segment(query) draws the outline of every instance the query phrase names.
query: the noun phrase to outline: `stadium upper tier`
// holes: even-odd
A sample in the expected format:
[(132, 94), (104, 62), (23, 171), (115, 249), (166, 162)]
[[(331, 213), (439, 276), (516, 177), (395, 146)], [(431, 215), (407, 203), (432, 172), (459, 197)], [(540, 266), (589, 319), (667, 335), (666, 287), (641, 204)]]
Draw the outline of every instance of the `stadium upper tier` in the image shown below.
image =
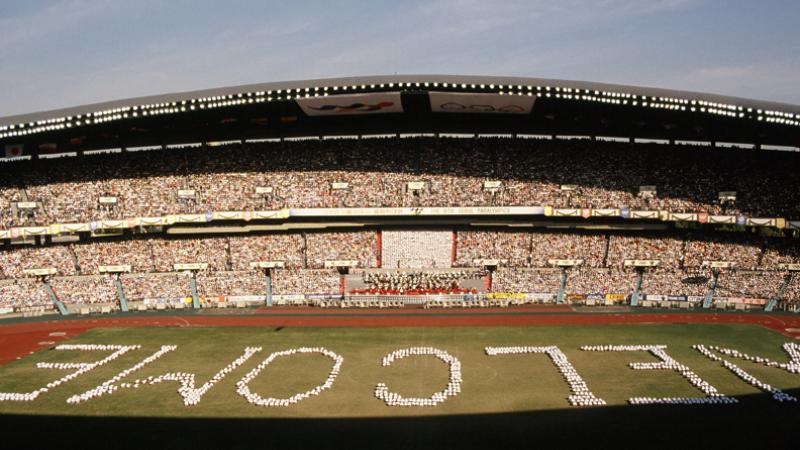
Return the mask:
[(291, 208), (530, 206), (582, 209), (610, 209), (619, 218), (621, 210), (725, 215), (736, 224), (736, 216), (800, 219), (800, 171), (800, 153), (770, 152), (575, 140), (490, 138), (470, 139), (421, 138), (386, 138), (271, 142), (192, 148), (118, 153), (54, 160), (22, 161), (0, 165), (0, 228), (187, 214), (205, 215), (223, 211), (269, 211)]
[(800, 106), (691, 92), (587, 82), (533, 78), (435, 75), (397, 75), (281, 82), (239, 86), (113, 101), (64, 109), (0, 118), (0, 143), (29, 156), (41, 153), (173, 144), (186, 142), (313, 135), (391, 133), (444, 133), (571, 134), (741, 143), (797, 147), (800, 142)]

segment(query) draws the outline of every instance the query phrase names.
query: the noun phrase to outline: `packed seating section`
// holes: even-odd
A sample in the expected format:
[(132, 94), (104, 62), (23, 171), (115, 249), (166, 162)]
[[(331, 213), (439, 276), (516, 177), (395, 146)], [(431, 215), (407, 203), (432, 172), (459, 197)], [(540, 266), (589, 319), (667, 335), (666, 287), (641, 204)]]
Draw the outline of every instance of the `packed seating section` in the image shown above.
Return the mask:
[[(751, 217), (800, 218), (800, 196), (795, 188), (800, 182), (797, 154), (657, 145), (630, 144), (584, 140), (395, 138), (391, 139), (307, 141), (241, 144), (217, 147), (131, 152), (44, 161), (7, 163), (0, 166), (0, 228), (187, 213), (205, 214), (210, 211), (245, 211), (287, 208), (434, 206), (516, 206), (545, 205), (570, 208), (623, 208), (718, 214), (744, 214)], [(720, 204), (719, 192), (736, 191), (735, 204)], [(20, 201), (37, 203), (34, 210), (18, 210), (13, 206)], [(640, 196), (639, 186), (656, 186), (655, 196)], [(485, 189), (485, 180), (502, 181), (500, 189)], [(100, 204), (99, 197), (115, 197), (116, 204)], [(423, 189), (408, 189), (408, 182), (422, 182)], [(333, 183), (346, 183), (342, 189), (333, 189)], [(178, 190), (191, 191), (191, 195), (178, 195)], [(272, 192), (256, 190), (268, 186)]]
[[(637, 273), (623, 264), (625, 259), (659, 259), (659, 266), (645, 271), (640, 294), (705, 296), (713, 273), (702, 262), (712, 260), (736, 262), (735, 270), (722, 270), (715, 296), (768, 299), (778, 292), (787, 274), (778, 264), (800, 263), (796, 239), (758, 238), (746, 233), (728, 233), (720, 236), (696, 232), (681, 235), (671, 234), (556, 232), (457, 231), (455, 271), (407, 270), (398, 275), (388, 271), (372, 273), (368, 269), (378, 267), (376, 231), (281, 233), (247, 236), (171, 239), (147, 237), (43, 246), (12, 246), (0, 250), (0, 308), (52, 307), (51, 300), (42, 284), (24, 270), (52, 266), (58, 273), (48, 280), (60, 299), (68, 304), (116, 303), (118, 297), (112, 275), (98, 275), (100, 265), (131, 265), (132, 273), (120, 276), (128, 301), (160, 301), (185, 299), (191, 296), (187, 274), (175, 272), (173, 264), (207, 262), (208, 268), (197, 273), (198, 292), (201, 297), (256, 296), (265, 295), (265, 273), (248, 265), (254, 261), (285, 261), (285, 267), (271, 270), (274, 295), (342, 294), (342, 276), (336, 268), (325, 268), (326, 261), (356, 261), (366, 284), (362, 291), (352, 291), (347, 294), (475, 293), (475, 284), (464, 287), (464, 280), (486, 280), (486, 268), (474, 262), (484, 259), (508, 259), (491, 274), (492, 292), (557, 293), (563, 272), (549, 264), (550, 259), (583, 259), (583, 265), (567, 270), (567, 294), (630, 294), (636, 285)], [(800, 279), (793, 279), (783, 294), (783, 302), (800, 303)]]
[[(800, 219), (798, 154), (603, 142), (586, 140), (393, 138), (388, 139), (279, 142), (137, 152), (0, 164), (0, 228), (218, 211), (267, 210), (283, 208), (469, 206), (517, 206), (546, 205), (565, 208), (621, 208)], [(58, 273), (48, 281), (61, 300), (69, 304), (114, 303), (117, 295), (112, 276), (98, 276), (101, 265), (130, 265), (132, 273), (121, 276), (123, 287), (130, 301), (186, 298), (190, 294), (187, 275), (174, 272), (176, 263), (206, 263), (209, 268), (197, 274), (198, 291), (202, 297), (262, 295), (265, 275), (249, 266), (254, 261), (283, 261), (284, 267), (273, 272), (273, 288), (275, 295), (340, 293), (341, 274), (325, 265), (330, 261), (355, 261), (359, 268), (377, 268), (380, 259), (374, 230), (335, 232), (274, 233), (255, 236), (207, 237), (187, 239), (139, 238), (43, 246), (11, 246), (0, 249), (0, 309), (51, 307), (51, 300), (41, 281), (32, 278), (25, 270), (51, 266)], [(703, 296), (713, 275), (703, 261), (735, 261), (736, 270), (721, 273), (716, 296), (770, 298), (788, 275), (778, 265), (800, 262), (800, 248), (795, 239), (767, 239), (744, 233), (665, 233), (525, 232), (457, 230), (453, 266), (482, 274), (481, 260), (501, 260), (501, 265), (492, 275), (493, 291), (555, 294), (561, 279), (561, 269), (550, 268), (550, 259), (580, 259), (581, 266), (568, 270), (567, 292), (600, 294), (632, 291), (637, 274), (623, 266), (626, 259), (658, 259), (659, 267), (647, 270), (640, 290), (644, 294)], [(445, 281), (424, 273), (399, 279), (372, 274), (370, 291), (454, 288)], [(800, 303), (800, 277), (795, 276), (782, 295), (785, 302)], [(734, 204), (720, 204), (719, 192), (736, 191)], [(447, 260), (439, 251), (422, 257), (445, 267)], [(409, 241), (398, 239), (396, 252), (403, 261)], [(639, 195), (639, 186), (656, 186), (656, 195)], [(114, 197), (115, 203), (100, 204), (99, 197)], [(485, 181), (500, 181), (500, 187), (485, 188)], [(35, 204), (35, 208), (21, 208), (19, 202)], [(420, 183), (422, 189), (409, 189), (411, 182)], [(439, 243), (435, 231), (428, 238)]]

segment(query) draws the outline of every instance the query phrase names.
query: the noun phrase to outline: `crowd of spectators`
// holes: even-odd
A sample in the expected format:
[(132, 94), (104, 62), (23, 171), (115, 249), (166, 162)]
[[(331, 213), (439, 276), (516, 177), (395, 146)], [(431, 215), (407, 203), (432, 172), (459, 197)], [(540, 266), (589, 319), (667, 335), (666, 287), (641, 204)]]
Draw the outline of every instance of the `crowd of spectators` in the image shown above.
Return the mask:
[(625, 260), (637, 259), (644, 260), (658, 260), (660, 268), (675, 269), (682, 265), (685, 252), (683, 239), (672, 237), (644, 236), (612, 236), (609, 241), (609, 245), (607, 262), (609, 266), (618, 267), (623, 267)]
[(569, 294), (627, 294), (633, 291), (637, 275), (630, 271), (625, 271), (615, 268), (587, 269), (573, 270), (568, 272), (566, 291)]
[(715, 291), (715, 296), (722, 297), (734, 297), (768, 299), (777, 293), (783, 281), (785, 274), (777, 272), (731, 271), (720, 275), (718, 281)]
[(224, 271), (230, 269), (228, 262), (228, 238), (215, 238), (177, 239), (151, 240), (148, 245), (151, 245), (155, 267), (157, 272), (173, 272), (175, 264), (208, 264), (208, 270), (217, 271)]
[(305, 294), (332, 294), (336, 295), (341, 293), (341, 280), (340, 275), (336, 270), (328, 269), (287, 269), (275, 271), (272, 279), (273, 287), (273, 293), (280, 295)]
[(205, 298), (213, 297), (265, 295), (266, 289), (264, 275), (259, 272), (253, 271), (232, 271), (230, 272), (203, 272), (198, 274), (196, 279), (197, 283), (198, 295)]
[(706, 270), (699, 269), (685, 270), (666, 270), (660, 268), (653, 271), (647, 271), (643, 276), (640, 294), (653, 295), (668, 295), (704, 296), (708, 291), (711, 274)]
[(800, 304), (800, 275), (795, 274), (783, 294), (782, 299), (784, 302), (797, 305)]
[(762, 251), (762, 244), (755, 239), (741, 236), (737, 234), (734, 241), (724, 236), (705, 235), (700, 238), (690, 238), (686, 241), (684, 265), (688, 267), (702, 266), (703, 261), (725, 261), (736, 262), (736, 268), (749, 270), (757, 267), (759, 263), (759, 258)]
[[(25, 269), (56, 268), (57, 275), (49, 278), (57, 295), (68, 303), (115, 303), (117, 298), (111, 277), (97, 277), (99, 265), (131, 265), (133, 273), (121, 276), (128, 300), (165, 298), (178, 299), (189, 296), (189, 284), (185, 274), (175, 272), (174, 263), (207, 263), (209, 268), (196, 274), (200, 296), (264, 295), (263, 272), (248, 267), (251, 261), (284, 261), (287, 267), (272, 270), (275, 294), (338, 294), (342, 289), (340, 273), (334, 268), (324, 268), (327, 261), (356, 261), (359, 270), (377, 267), (377, 239), (374, 231), (343, 231), (336, 232), (283, 233), (253, 236), (195, 238), (147, 238), (33, 246), (9, 246), (0, 250), (0, 308), (34, 304), (52, 304), (41, 288), (41, 280), (26, 280)], [(759, 239), (744, 233), (675, 235), (659, 235), (549, 232), (457, 231), (457, 263), (465, 274), (484, 273), (475, 266), (473, 259), (505, 259), (493, 275), (493, 290), (500, 292), (556, 293), (560, 284), (560, 269), (548, 268), (547, 259), (583, 259), (583, 266), (568, 269), (567, 292), (580, 294), (631, 293), (636, 283), (636, 272), (623, 266), (624, 259), (658, 259), (661, 263), (657, 268), (645, 270), (641, 292), (645, 294), (705, 296), (713, 270), (701, 264), (707, 260), (736, 262), (735, 269), (721, 269), (716, 296), (769, 298), (779, 290), (786, 270), (777, 270), (780, 263), (800, 263), (800, 253), (794, 239)], [(403, 276), (365, 272), (366, 290), (402, 292), (457, 288), (447, 276), (415, 269)], [(785, 301), (798, 301), (799, 282), (795, 280), (784, 294)], [(93, 277), (68, 278), (77, 275)]]
[(77, 258), (80, 273), (87, 275), (97, 274), (100, 266), (131, 265), (131, 272), (151, 272), (155, 271), (152, 240), (144, 239), (127, 239), (129, 240), (99, 241), (77, 244), (71, 246)]
[(523, 292), (557, 294), (561, 281), (561, 271), (557, 269), (536, 269), (514, 268), (500, 268), (492, 273), (492, 290), (496, 292)]
[(548, 267), (550, 259), (576, 259), (583, 260), (582, 266), (591, 267), (602, 267), (604, 263), (604, 256), (608, 238), (602, 234), (558, 233), (537, 233), (531, 235), (531, 247), (530, 266), (535, 267)]
[(172, 302), (191, 296), (189, 280), (185, 273), (169, 273), (149, 274), (141, 273), (143, 274), (122, 275), (121, 280), (127, 301), (131, 302), (140, 301), (145, 301)]
[(785, 264), (800, 263), (800, 242), (787, 242), (784, 240), (769, 240), (766, 244), (761, 262), (761, 267), (775, 269), (779, 267), (779, 264)]
[(531, 242), (532, 236), (528, 233), (522, 233), (499, 231), (459, 231), (457, 235), (457, 245), (456, 266), (469, 267), (475, 266), (475, 260), (486, 259), (505, 260), (505, 265), (516, 267), (530, 267)]
[(325, 268), (325, 261), (357, 261), (359, 268), (377, 267), (377, 254), (375, 233), (371, 231), (354, 231), (352, 232), (340, 232), (306, 233), (306, 266), (310, 268)]
[(85, 305), (92, 304), (114, 304), (118, 303), (118, 296), (113, 277), (108, 276), (86, 276), (63, 278), (54, 278), (48, 282), (56, 294), (59, 300), (67, 304)]
[[(794, 187), (798, 184), (797, 155), (724, 149), (697, 150), (693, 148), (630, 144), (577, 140), (413, 138), (409, 139), (304, 141), (234, 145), (223, 147), (175, 149), (88, 156), (33, 162), (4, 163), (0, 180), (0, 226), (31, 224), (12, 215), (10, 204), (24, 199), (41, 204), (34, 212), (33, 223), (78, 222), (109, 218), (146, 217), (174, 214), (237, 210), (241, 211), (282, 208), (325, 207), (550, 205), (555, 207), (661, 209), (679, 212), (704, 211), (713, 214), (744, 214), (755, 217), (800, 218), (800, 199)], [(721, 191), (737, 192), (734, 205), (722, 205), (718, 197)], [(639, 186), (656, 186), (655, 196), (639, 196)], [(484, 188), (485, 180), (501, 181), (500, 188)], [(99, 204), (99, 197), (115, 197), (115, 204)], [(423, 189), (409, 189), (408, 182), (422, 182)]]
[(75, 259), (68, 246), (38, 246), (34, 247), (23, 246), (4, 251), (0, 251), (0, 272), (3, 278), (22, 278), (31, 276), (24, 273), (26, 269), (55, 268), (59, 275), (75, 275), (77, 272)]
[(232, 265), (235, 270), (245, 270), (250, 269), (250, 262), (283, 261), (285, 268), (300, 268), (304, 266), (305, 245), (303, 235), (295, 233), (293, 234), (274, 234), (259, 236), (233, 237), (229, 238)]
[(11, 308), (18, 310), (26, 308), (47, 306), (52, 308), (52, 302), (48, 293), (42, 283), (32, 279), (19, 279), (17, 280), (4, 280), (0, 285), (0, 308)]

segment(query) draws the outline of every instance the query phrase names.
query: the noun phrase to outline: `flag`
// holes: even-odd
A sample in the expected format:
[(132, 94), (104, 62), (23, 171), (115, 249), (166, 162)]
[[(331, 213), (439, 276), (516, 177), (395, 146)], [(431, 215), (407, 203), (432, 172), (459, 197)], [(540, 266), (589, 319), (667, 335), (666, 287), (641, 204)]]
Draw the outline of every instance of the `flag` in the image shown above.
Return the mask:
[(40, 153), (50, 154), (55, 153), (57, 153), (58, 149), (56, 143), (43, 143), (38, 146), (38, 148)]
[(24, 147), (23, 144), (10, 144), (5, 146), (5, 158), (12, 158), (22, 156)]

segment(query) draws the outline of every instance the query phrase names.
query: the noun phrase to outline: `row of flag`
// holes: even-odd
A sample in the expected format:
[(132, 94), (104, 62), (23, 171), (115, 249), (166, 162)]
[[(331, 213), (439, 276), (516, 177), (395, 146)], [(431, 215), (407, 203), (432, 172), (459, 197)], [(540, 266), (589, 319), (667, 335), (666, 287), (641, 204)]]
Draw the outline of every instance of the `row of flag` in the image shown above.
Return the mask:
[[(7, 144), (4, 149), (5, 151), (5, 158), (14, 158), (23, 156), (26, 154), (24, 144)], [(55, 143), (44, 143), (38, 145), (38, 149), (40, 154), (51, 154), (58, 153), (58, 145)]]

